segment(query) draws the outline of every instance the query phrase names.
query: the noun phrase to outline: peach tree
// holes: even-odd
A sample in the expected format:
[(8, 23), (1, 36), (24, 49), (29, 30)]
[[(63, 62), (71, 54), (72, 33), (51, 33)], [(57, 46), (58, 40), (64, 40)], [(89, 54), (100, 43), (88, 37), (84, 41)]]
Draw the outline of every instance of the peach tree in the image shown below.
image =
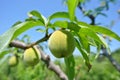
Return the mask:
[[(75, 14), (76, 7), (81, 4), (83, 0), (66, 0), (68, 11), (64, 12), (56, 12), (51, 15), (47, 18), (44, 16), (39, 12), (35, 10), (30, 11), (28, 14), (28, 18), (25, 19), (25, 21), (19, 21), (15, 23), (12, 27), (3, 34), (0, 37), (0, 58), (4, 58), (2, 57), (9, 53), (4, 52), (6, 51), (6, 48), (10, 48), (14, 47), (22, 49), (26, 51), (23, 53), (23, 58), (26, 63), (34, 66), (36, 64), (40, 61), (41, 61), (45, 62), (47, 67), (51, 70), (55, 72), (62, 80), (73, 80), (75, 75), (75, 68), (74, 70), (75, 64), (73, 52), (75, 48), (77, 48), (83, 57), (85, 63), (88, 68), (88, 72), (90, 70), (92, 66), (91, 62), (89, 58), (90, 58), (91, 51), (90, 47), (92, 46), (96, 47), (97, 51), (96, 57), (99, 55), (101, 47), (102, 48), (104, 48), (110, 55), (110, 49), (108, 45), (103, 36), (104, 35), (106, 35), (120, 41), (120, 37), (117, 34), (105, 27), (93, 24), (88, 24), (77, 19), (77, 17)], [(45, 34), (44, 37), (36, 41), (29, 44), (21, 42), (17, 40), (15, 40), (17, 37), (26, 31), (32, 28), (37, 27), (39, 26)], [(64, 58), (64, 61), (66, 65), (66, 73), (63, 72), (59, 66), (58, 66), (50, 60), (50, 56), (44, 53), (38, 44), (43, 42), (47, 41), (48, 41), (48, 46), (52, 54), (57, 58)], [(79, 6), (80, 9), (82, 10), (83, 9)], [(14, 61), (13, 61), (14, 63), (16, 62)], [(89, 13), (84, 13), (87, 14)]]

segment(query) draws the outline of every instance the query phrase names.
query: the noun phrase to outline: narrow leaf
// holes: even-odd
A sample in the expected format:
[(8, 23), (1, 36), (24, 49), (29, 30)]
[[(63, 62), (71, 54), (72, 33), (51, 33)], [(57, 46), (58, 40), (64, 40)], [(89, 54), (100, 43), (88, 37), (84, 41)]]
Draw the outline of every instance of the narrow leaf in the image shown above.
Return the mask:
[(80, 41), (85, 50), (89, 53), (90, 53), (90, 47), (89, 42), (86, 35), (82, 34), (79, 34), (80, 38)]
[(90, 37), (99, 42), (102, 44), (102, 42), (97, 35), (97, 34), (90, 29), (86, 27), (87, 28), (83, 27), (82, 27), (79, 32), (79, 34), (85, 34), (85, 35)]
[(103, 45), (109, 50), (109, 46), (108, 45), (105, 41), (104, 38), (97, 34), (96, 32), (92, 31), (93, 30), (88, 27), (82, 27), (79, 32), (79, 34), (85, 34), (85, 35), (90, 37), (94, 39), (96, 41)]
[(68, 25), (68, 29), (73, 30), (76, 32), (79, 32), (80, 28), (78, 25), (78, 24), (71, 22), (69, 22)]
[(89, 59), (88, 54), (82, 47), (78, 40), (76, 39), (75, 38), (76, 42), (76, 45), (78, 49), (81, 53), (84, 59), (85, 59), (85, 63), (88, 68), (88, 72), (91, 68), (91, 64)]
[(78, 4), (79, 0), (67, 0), (68, 7), (69, 15), (71, 21), (74, 21), (75, 17), (75, 10)]
[(120, 41), (120, 38), (117, 34), (110, 30), (104, 27), (98, 26), (90, 26), (90, 27), (93, 31), (101, 33), (109, 36), (119, 41)]
[(107, 35), (110, 37), (111, 37), (119, 41), (120, 41), (120, 37), (114, 32), (110, 30), (107, 28), (101, 26), (91, 25), (88, 24), (84, 22), (76, 22), (80, 25), (78, 26), (84, 27), (88, 27), (95, 32)]

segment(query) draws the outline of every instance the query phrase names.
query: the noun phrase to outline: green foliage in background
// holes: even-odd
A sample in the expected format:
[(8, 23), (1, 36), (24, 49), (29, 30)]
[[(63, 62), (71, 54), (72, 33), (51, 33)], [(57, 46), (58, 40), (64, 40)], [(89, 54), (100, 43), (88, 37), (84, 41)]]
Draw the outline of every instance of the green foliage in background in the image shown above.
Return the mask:
[[(79, 7), (83, 6), (85, 3), (91, 1), (89, 0), (63, 0), (65, 1), (67, 5), (68, 11), (64, 12), (56, 12), (51, 15), (50, 14), (47, 18), (40, 13), (39, 11), (35, 10), (31, 10), (28, 14), (28, 18), (25, 18), (25, 20), (16, 22), (13, 26), (0, 36), (0, 68), (0, 80), (49, 80), (58, 80), (59, 78), (54, 73), (46, 69), (45, 63), (39, 62), (39, 64), (33, 67), (29, 67), (25, 65), (22, 60), (23, 60), (22, 53), (25, 51), (17, 48), (12, 48), (9, 46), (10, 42), (18, 38), (21, 34), (30, 29), (39, 26), (39, 31), (45, 34), (45, 38), (47, 35), (47, 37), (51, 35), (54, 31), (59, 30), (61, 29), (66, 30), (73, 34), (75, 41), (76, 48), (78, 49), (80, 55), (81, 56), (77, 57), (73, 55), (69, 57), (65, 57), (63, 62), (58, 60), (59, 61), (55, 61), (56, 65), (57, 63), (67, 75), (69, 80), (74, 80), (72, 79), (76, 78), (76, 80), (82, 79), (83, 80), (89, 80), (87, 79), (94, 80), (118, 80), (119, 78), (119, 74), (111, 65), (104, 57), (97, 57), (101, 59), (99, 60), (90, 60), (96, 58), (96, 56), (99, 56), (100, 50), (102, 46), (106, 49), (109, 54), (111, 54), (109, 46), (106, 41), (103, 35), (113, 38), (119, 41), (120, 41), (120, 36), (118, 35), (114, 32), (107, 28), (103, 26), (96, 25), (95, 22), (89, 24), (78, 19), (75, 12), (76, 12), (76, 8)], [(99, 15), (107, 16), (102, 12), (106, 9), (107, 11), (109, 8), (109, 4), (107, 3), (114, 2), (114, 0), (104, 0), (104, 5), (100, 5), (100, 6), (93, 10), (84, 11), (80, 8), (84, 15), (84, 16), (88, 16), (90, 18), (91, 14), (94, 19)], [(17, 66), (13, 67), (9, 67), (8, 63), (7, 65), (9, 53), (17, 54), (19, 58), (19, 63)], [(95, 47), (97, 51), (94, 53), (99, 53), (93, 55), (91, 52), (91, 47)], [(117, 55), (115, 58), (119, 60)], [(24, 41), (23, 42), (31, 44), (29, 43), (31, 42), (26, 42)], [(5, 62), (2, 62), (3, 59), (5, 59)], [(93, 19), (91, 17), (91, 23)], [(41, 43), (40, 41), (38, 44)], [(46, 41), (45, 39), (44, 42)], [(120, 54), (115, 54), (118, 55)]]
[[(44, 63), (41, 62), (34, 67), (28, 67), (23, 63), (22, 58), (20, 61), (19, 59), (19, 64), (17, 66), (10, 68), (9, 68), (7, 63), (8, 61), (8, 59), (6, 59), (4, 63), (1, 65), (0, 66), (0, 80), (60, 80), (57, 75), (53, 72), (47, 69)], [(111, 64), (104, 56), (99, 56), (95, 62), (94, 60), (93, 64), (92, 62), (93, 66), (92, 68), (88, 73), (87, 68), (84, 63), (82, 57), (78, 56), (75, 56), (75, 79), (78, 80), (118, 80), (120, 79), (120, 75)], [(119, 63), (120, 61), (120, 57), (119, 59), (120, 54), (118, 53), (120, 53), (120, 49), (119, 49), (114, 52), (113, 51), (113, 56)], [(65, 64), (58, 59), (53, 62), (57, 64), (65, 71)], [(90, 56), (92, 57), (96, 56), (94, 55)]]

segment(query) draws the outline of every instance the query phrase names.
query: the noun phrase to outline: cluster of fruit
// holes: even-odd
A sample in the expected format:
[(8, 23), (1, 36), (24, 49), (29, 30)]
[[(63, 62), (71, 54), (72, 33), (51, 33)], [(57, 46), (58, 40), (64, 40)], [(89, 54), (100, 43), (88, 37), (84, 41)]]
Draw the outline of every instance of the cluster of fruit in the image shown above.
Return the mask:
[[(54, 56), (58, 58), (69, 57), (71, 55), (72, 55), (73, 52), (75, 48), (75, 41), (73, 35), (71, 34), (72, 33), (66, 30), (55, 30), (57, 31), (53, 32), (49, 39), (48, 44), (48, 46), (51, 52)], [(32, 65), (33, 66), (37, 64), (40, 60), (41, 57), (40, 52), (37, 48), (38, 47), (32, 46), (34, 47), (29, 48), (24, 51), (23, 58), (24, 62), (28, 65)], [(15, 55), (13, 56), (9, 59), (9, 64), (10, 66), (14, 66), (17, 65), (18, 61), (16, 56)]]

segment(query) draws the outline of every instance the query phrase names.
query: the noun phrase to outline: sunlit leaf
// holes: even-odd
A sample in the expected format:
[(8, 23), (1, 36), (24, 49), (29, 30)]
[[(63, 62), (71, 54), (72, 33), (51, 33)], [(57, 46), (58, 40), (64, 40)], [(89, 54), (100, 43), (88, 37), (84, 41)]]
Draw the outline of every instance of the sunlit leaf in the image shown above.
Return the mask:
[(12, 25), (13, 27), (23, 22), (20, 21), (18, 21)]
[(53, 13), (50, 17), (49, 15), (49, 18), (48, 18), (50, 22), (52, 19), (59, 18), (64, 18), (69, 19), (69, 15), (68, 12), (55, 12), (57, 13)]
[(73, 21), (75, 18), (75, 10), (78, 4), (79, 0), (67, 0), (68, 8), (70, 20)]
[(66, 21), (55, 21), (53, 24), (53, 26), (63, 28), (67, 28), (68, 24), (68, 22)]
[(90, 27), (93, 31), (101, 33), (113, 38), (119, 41), (120, 41), (120, 38), (117, 34), (110, 30), (104, 27), (98, 26), (90, 26)]
[(55, 27), (66, 28), (74, 31), (79, 32), (80, 28), (76, 23), (64, 21), (55, 21), (52, 26)]
[(120, 37), (114, 32), (110, 30), (107, 28), (101, 26), (91, 25), (88, 24), (84, 22), (78, 22), (78, 25), (82, 27), (88, 27), (93, 31), (97, 33), (99, 33), (104, 34), (117, 40), (120, 41)]
[(92, 38), (102, 44), (102, 42), (97, 35), (97, 34), (90, 29), (86, 27), (87, 28), (82, 27), (79, 32), (79, 34), (83, 34)]
[(31, 28), (37, 26), (44, 25), (39, 21), (28, 21), (21, 23), (13, 27), (12, 27), (2, 35), (0, 37), (0, 54), (4, 49), (5, 48), (6, 48), (10, 42), (10, 41), (14, 39), (22, 33)]
[(35, 17), (39, 19), (39, 20), (45, 24), (47, 24), (47, 20), (42, 14), (35, 10), (34, 10), (28, 13), (29, 18), (30, 17), (34, 16)]

